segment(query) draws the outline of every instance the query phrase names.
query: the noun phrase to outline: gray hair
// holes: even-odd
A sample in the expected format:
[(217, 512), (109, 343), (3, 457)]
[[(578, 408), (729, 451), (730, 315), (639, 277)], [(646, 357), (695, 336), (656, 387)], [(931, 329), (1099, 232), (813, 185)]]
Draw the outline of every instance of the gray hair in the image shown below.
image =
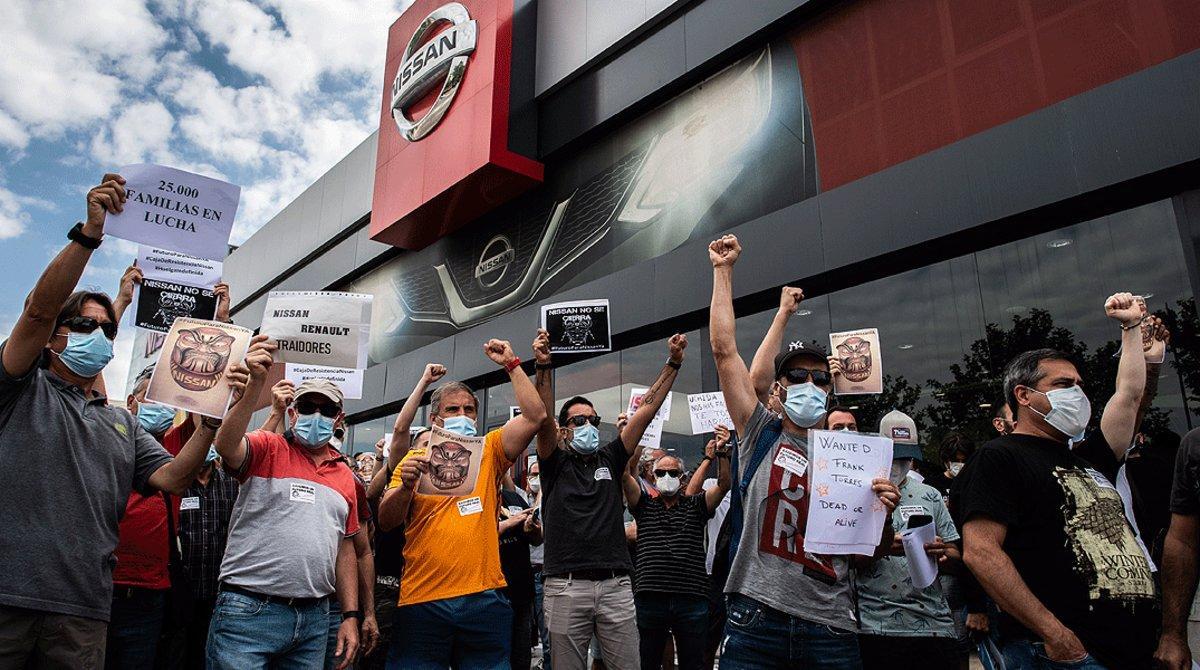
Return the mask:
[(1019, 386), (1034, 388), (1044, 378), (1046, 373), (1040, 368), (1041, 362), (1047, 360), (1061, 360), (1075, 365), (1071, 356), (1059, 350), (1048, 348), (1042, 348), (1024, 352), (1016, 356), (1006, 365), (1003, 380), (1003, 387), (1005, 399), (1015, 419), (1017, 414), (1018, 404), (1015, 397), (1015, 389)]
[(665, 460), (670, 459), (676, 461), (679, 467), (678, 468), (682, 473), (685, 468), (682, 459), (676, 456), (669, 454), (657, 458), (653, 464), (653, 469), (657, 470), (659, 468), (659, 464)]
[(154, 364), (152, 364), (140, 372), (135, 379), (129, 394), (135, 396), (145, 390), (149, 383), (154, 370)]
[(475, 403), (472, 389), (464, 383), (456, 381), (451, 381), (439, 387), (432, 392), (430, 402), (430, 415), (431, 417), (439, 414), (440, 406), (442, 397), (446, 394), (451, 394), (459, 392), (464, 392), (471, 395)]

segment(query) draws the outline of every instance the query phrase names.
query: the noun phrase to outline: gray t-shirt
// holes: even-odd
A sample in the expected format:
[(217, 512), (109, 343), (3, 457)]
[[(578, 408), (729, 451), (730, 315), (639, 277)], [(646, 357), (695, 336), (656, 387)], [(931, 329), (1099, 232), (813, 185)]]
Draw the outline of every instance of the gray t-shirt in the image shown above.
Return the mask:
[(149, 494), (148, 479), (172, 457), (125, 409), (108, 406), (104, 396), (85, 398), (82, 391), (39, 366), (19, 378), (7, 375), (0, 364), (0, 529), (0, 605), (105, 620), (109, 619), (112, 591), (113, 553), (118, 543), (118, 524), (131, 490)]
[[(808, 474), (799, 477), (775, 463), (781, 449), (796, 451), (807, 460), (807, 444), (805, 439), (781, 433), (781, 437), (761, 463), (743, 494), (743, 526), (738, 553), (734, 559), (726, 586), (726, 593), (738, 593), (792, 616), (847, 631), (857, 630), (848, 575), (849, 563), (845, 556), (820, 556), (806, 553), (803, 548), (808, 509)], [(739, 442), (738, 468), (746, 468), (760, 433), (768, 423), (781, 421), (760, 403), (753, 413)], [(742, 472), (733, 473), (740, 480)]]

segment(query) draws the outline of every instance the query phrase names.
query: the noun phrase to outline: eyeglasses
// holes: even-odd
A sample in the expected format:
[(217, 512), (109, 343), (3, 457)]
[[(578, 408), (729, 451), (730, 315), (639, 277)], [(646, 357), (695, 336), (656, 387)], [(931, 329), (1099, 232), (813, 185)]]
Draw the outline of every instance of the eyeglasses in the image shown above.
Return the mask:
[(653, 471), (656, 478), (667, 477), (679, 477), (681, 474), (681, 470), (675, 469), (666, 470), (664, 469), (657, 469)]
[(319, 413), (323, 416), (329, 418), (336, 418), (341, 412), (341, 407), (332, 403), (319, 403), (309, 400), (300, 400), (295, 403), (295, 408), (298, 414), (305, 415), (309, 415), (315, 413)]
[(601, 418), (596, 415), (587, 416), (585, 415), (577, 415), (567, 419), (566, 424), (571, 427), (581, 427), (585, 424), (588, 423), (597, 428), (601, 422)]
[(57, 325), (67, 327), (71, 332), (80, 333), (92, 333), (99, 327), (108, 339), (114, 340), (118, 331), (118, 324), (114, 322), (100, 322), (90, 317), (76, 316), (61, 320)]
[(831, 381), (831, 376), (829, 372), (822, 370), (811, 370), (804, 368), (793, 368), (785, 371), (782, 375), (792, 384), (799, 384), (807, 382), (810, 378), (814, 384), (819, 386), (828, 385)]

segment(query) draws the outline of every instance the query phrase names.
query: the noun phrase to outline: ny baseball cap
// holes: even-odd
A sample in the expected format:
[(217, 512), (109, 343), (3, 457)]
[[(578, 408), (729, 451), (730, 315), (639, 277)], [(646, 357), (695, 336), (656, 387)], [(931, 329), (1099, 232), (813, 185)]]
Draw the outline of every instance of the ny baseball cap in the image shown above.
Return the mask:
[(892, 410), (881, 419), (879, 430), (880, 435), (893, 439), (893, 459), (922, 459), (922, 453), (919, 445), (917, 429), (915, 422), (910, 416), (897, 410)]
[(821, 364), (828, 370), (828, 355), (818, 344), (799, 341), (793, 341), (775, 357), (775, 379), (779, 378), (787, 368), (788, 363), (799, 356), (806, 356), (818, 359)]
[(326, 379), (308, 379), (301, 383), (295, 390), (295, 398), (298, 399), (306, 394), (313, 393), (321, 395), (336, 403), (340, 406), (343, 405), (344, 396), (339, 386), (335, 383)]

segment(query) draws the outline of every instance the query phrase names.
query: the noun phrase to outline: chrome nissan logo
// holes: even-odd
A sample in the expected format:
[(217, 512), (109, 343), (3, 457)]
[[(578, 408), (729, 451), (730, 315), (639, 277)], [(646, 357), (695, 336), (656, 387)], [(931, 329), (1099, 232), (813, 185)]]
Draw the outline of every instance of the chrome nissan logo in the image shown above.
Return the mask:
[[(392, 115), (401, 134), (409, 141), (418, 141), (428, 135), (444, 117), (458, 90), (468, 65), (468, 57), (476, 48), (477, 26), (461, 3), (452, 2), (435, 9), (419, 25), (409, 42), (392, 86)], [(420, 119), (415, 121), (409, 117), (406, 110), (440, 82), (441, 90), (428, 112)], [(447, 22), (451, 27), (426, 40), (437, 29)]]
[(497, 235), (486, 244), (474, 272), (474, 277), (483, 288), (490, 288), (495, 286), (504, 278), (508, 267), (515, 258), (515, 251), (509, 239), (502, 235)]

